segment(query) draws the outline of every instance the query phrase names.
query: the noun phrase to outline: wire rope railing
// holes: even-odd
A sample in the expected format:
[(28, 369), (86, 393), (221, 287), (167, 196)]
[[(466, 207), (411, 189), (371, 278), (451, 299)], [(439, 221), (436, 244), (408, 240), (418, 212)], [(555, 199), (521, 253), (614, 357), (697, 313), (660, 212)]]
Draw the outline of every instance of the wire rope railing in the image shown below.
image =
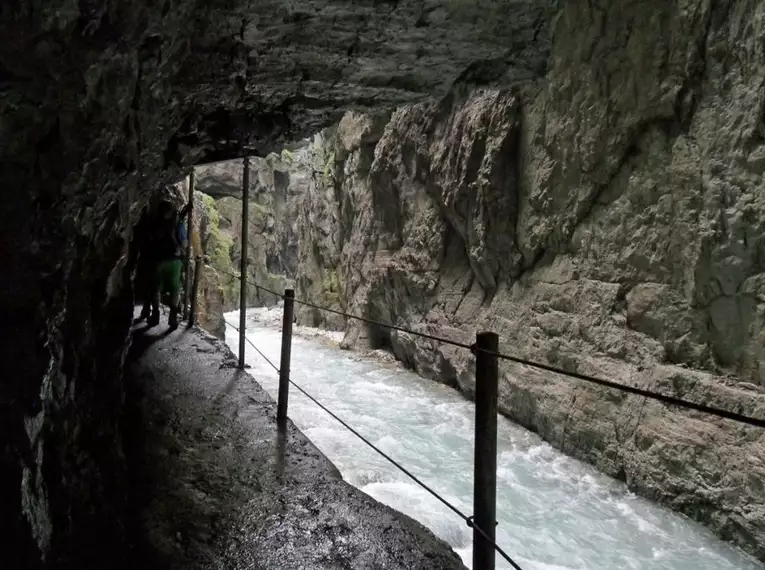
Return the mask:
[[(482, 536), (496, 551), (501, 556), (516, 570), (522, 570), (520, 566), (480, 527), (475, 522), (473, 516), (469, 516), (447, 500), (400, 463), (378, 447), (301, 386), (290, 378), (288, 382), (302, 394), (365, 444), (407, 476), (423, 489), (443, 504), (458, 516), (471, 528)], [(246, 342), (255, 350), (276, 373), (280, 375), (280, 369), (245, 335)], [(240, 329), (228, 320), (222, 320), (236, 331), (241, 333)]]
[[(496, 351), (488, 351), (475, 345), (456, 341), (440, 336), (422, 332), (322, 306), (296, 298), (295, 303), (313, 308), (350, 319), (385, 328), (433, 341), (469, 350), (474, 353), (479, 352), (504, 360), (553, 373), (563, 377), (575, 379), (654, 400), (667, 404), (689, 409), (710, 415), (750, 425), (754, 427), (765, 428), (765, 419), (758, 418), (735, 412), (682, 399), (677, 397), (646, 389), (619, 383), (574, 371), (567, 370), (547, 364), (522, 358)], [(257, 288), (283, 299), (284, 295), (256, 284), (252, 285)]]
[(221, 273), (228, 276), (234, 278), (232, 279), (239, 280), (241, 277), (241, 275), (235, 274), (226, 270), (216, 267), (215, 270), (216, 272)]
[[(503, 360), (552, 373), (566, 379), (573, 379), (710, 415), (765, 429), (765, 419), (690, 401), (652, 390), (636, 387), (500, 352), (497, 335), (493, 333), (479, 333), (473, 345), (437, 335), (319, 305), (307, 300), (294, 298), (294, 291), (288, 289), (280, 293), (256, 283), (247, 283), (247, 258), (242, 257), (239, 275), (218, 267), (216, 271), (240, 282), (240, 327), (223, 318), (225, 324), (239, 333), (239, 367), (244, 368), (245, 342), (270, 365), (279, 376), (279, 395), (277, 409), (277, 422), (283, 426), (287, 418), (288, 387), (292, 386), (359, 439), (464, 520), (474, 531), (473, 562), (474, 570), (494, 569), (494, 551), (501, 556), (516, 570), (521, 568), (496, 542), (494, 536), (496, 500), (496, 461), (498, 373), (498, 361)], [(311, 394), (291, 379), (289, 371), (294, 303), (345, 318), (470, 351), (476, 357), (476, 414), (474, 496), (474, 516), (469, 516), (450, 503), (398, 462), (380, 449)], [(247, 284), (284, 301), (281, 363), (278, 367), (247, 337), (245, 329), (245, 309)], [(243, 210), (242, 249), (246, 249), (247, 233), (251, 222), (248, 215), (249, 162), (245, 158), (244, 165)], [(194, 314), (192, 310), (189, 327), (193, 324)]]
[[(246, 341), (266, 362), (279, 374), (280, 370), (245, 334), (244, 337)], [(239, 333), (241, 334), (241, 330), (237, 326), (230, 322), (224, 319), (224, 323), (229, 326), (230, 326)]]
[[(499, 352), (457, 342), (446, 338), (417, 331), (325, 307), (291, 297), (292, 302), (365, 322), (451, 345), (470, 350), (474, 353), (482, 353), (498, 359), (506, 359), (514, 362), (597, 384), (668, 403), (685, 407), (710, 414), (760, 427), (765, 427), (765, 421), (683, 400), (663, 394), (628, 386), (586, 375), (567, 371), (541, 363), (515, 357)], [(288, 382), (302, 394), (364, 443), (450, 509), (478, 533), (516, 570), (520, 570), (520, 566), (479, 526), (475, 524), (473, 517), (467, 515), (449, 502), (393, 458), (380, 449), (296, 382), (289, 377)], [(280, 375), (280, 369), (245, 334), (244, 337), (249, 345)], [(253, 286), (286, 301), (287, 296), (254, 283)], [(230, 322), (224, 321), (241, 335), (240, 329)]]

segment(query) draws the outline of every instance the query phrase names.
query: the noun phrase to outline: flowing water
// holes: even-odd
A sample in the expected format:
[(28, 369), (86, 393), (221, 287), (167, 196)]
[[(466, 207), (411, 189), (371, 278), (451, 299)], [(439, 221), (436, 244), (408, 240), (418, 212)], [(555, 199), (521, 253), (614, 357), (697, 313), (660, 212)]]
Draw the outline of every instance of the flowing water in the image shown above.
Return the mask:
[[(718, 539), (700, 525), (628, 492), (624, 485), (559, 452), (528, 431), (500, 417), (498, 438), (497, 543), (525, 570), (761, 570), (765, 567)], [(465, 513), (472, 513), (473, 424), (475, 407), (457, 392), (380, 359), (366, 358), (341, 349), (320, 338), (293, 336), (291, 379)], [(345, 480), (376, 499), (415, 518), (450, 544), (470, 567), (472, 533), (462, 520), (292, 387), (290, 392), (289, 417), (337, 466)], [(276, 322), (281, 310), (252, 309), (248, 311), (248, 338), (278, 366), (281, 338)], [(274, 369), (248, 345), (247, 362), (263, 387), (276, 399), (278, 384)], [(234, 351), (238, 345), (237, 334), (229, 325), (225, 337)], [(511, 568), (499, 555), (496, 568)], [(225, 317), (238, 325), (238, 312)]]

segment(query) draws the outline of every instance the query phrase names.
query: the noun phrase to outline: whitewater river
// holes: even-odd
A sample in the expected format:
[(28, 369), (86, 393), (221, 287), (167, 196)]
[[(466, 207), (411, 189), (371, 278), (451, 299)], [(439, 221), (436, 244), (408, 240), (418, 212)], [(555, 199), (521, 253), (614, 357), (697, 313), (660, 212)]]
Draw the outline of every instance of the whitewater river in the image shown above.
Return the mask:
[[(719, 540), (701, 526), (628, 492), (621, 484), (560, 453), (524, 429), (500, 417), (498, 441), (497, 542), (525, 570), (761, 570), (765, 567)], [(303, 328), (304, 335), (293, 337), (292, 379), (365, 436), (467, 514), (472, 513), (473, 405), (454, 391), (379, 359), (368, 358), (334, 347), (328, 340), (311, 336), (311, 331)], [(376, 499), (414, 517), (451, 545), (470, 568), (472, 533), (465, 523), (292, 387), (289, 404), (289, 418), (337, 465), (345, 480)], [(281, 336), (275, 323), (281, 311), (252, 309), (248, 313), (248, 338), (278, 366)], [(273, 369), (248, 346), (247, 362), (265, 389), (276, 399), (278, 382)], [(229, 325), (226, 335), (228, 344), (237, 351), (237, 333)], [(238, 312), (226, 314), (226, 319), (238, 325)], [(511, 568), (498, 555), (496, 568)]]

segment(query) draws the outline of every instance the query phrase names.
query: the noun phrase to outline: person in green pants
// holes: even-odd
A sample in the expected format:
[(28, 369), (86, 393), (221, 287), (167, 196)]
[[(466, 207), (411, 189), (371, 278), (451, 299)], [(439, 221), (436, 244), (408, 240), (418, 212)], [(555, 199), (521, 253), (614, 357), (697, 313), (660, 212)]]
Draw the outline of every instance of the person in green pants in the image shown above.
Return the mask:
[(178, 327), (178, 316), (180, 305), (181, 272), (183, 265), (183, 254), (187, 246), (187, 237), (185, 227), (183, 223), (183, 216), (188, 206), (179, 213), (171, 202), (164, 200), (159, 205), (158, 216), (154, 230), (154, 238), (152, 246), (153, 252), (157, 261), (154, 278), (152, 299), (151, 314), (148, 320), (149, 326), (154, 326), (159, 323), (159, 307), (163, 293), (167, 293), (170, 310), (169, 325), (172, 330)]

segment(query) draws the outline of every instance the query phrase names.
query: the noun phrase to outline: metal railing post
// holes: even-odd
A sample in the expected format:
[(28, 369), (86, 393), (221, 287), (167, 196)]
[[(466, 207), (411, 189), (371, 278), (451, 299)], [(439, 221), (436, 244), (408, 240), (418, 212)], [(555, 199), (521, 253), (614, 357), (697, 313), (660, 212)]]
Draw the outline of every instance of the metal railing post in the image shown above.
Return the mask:
[(294, 290), (286, 289), (284, 295), (284, 301), (281, 356), (279, 375), (279, 385), (277, 415), (277, 424), (282, 427), (286, 424), (288, 402), (291, 354), (292, 327), (294, 312)]
[(195, 267), (191, 294), (190, 307), (191, 305), (188, 322), (188, 328), (192, 327), (196, 324), (198, 291), (200, 275), (202, 267), (202, 257), (198, 255), (195, 261)]
[[(475, 429), (474, 488), (473, 570), (495, 570), (495, 553), (494, 544), (496, 533), (496, 492), (498, 381), (498, 360), (496, 355), (499, 346), (497, 333), (488, 332), (477, 333), (476, 344)], [(478, 529), (482, 530), (489, 539), (485, 538)]]
[(187, 224), (187, 243), (185, 255), (185, 272), (183, 288), (183, 303), (182, 318), (186, 319), (188, 315), (188, 293), (190, 277), (192, 247), (193, 213), (193, 209), (195, 185), (195, 180), (194, 169), (192, 168), (189, 178), (188, 201)]
[(248, 246), (249, 212), (249, 185), (250, 165), (249, 158), (243, 159), (243, 184), (241, 231), (241, 249), (240, 272), (240, 310), (239, 333), (239, 368), (244, 368), (245, 364), (245, 345), (246, 323), (247, 289), (247, 268)]

